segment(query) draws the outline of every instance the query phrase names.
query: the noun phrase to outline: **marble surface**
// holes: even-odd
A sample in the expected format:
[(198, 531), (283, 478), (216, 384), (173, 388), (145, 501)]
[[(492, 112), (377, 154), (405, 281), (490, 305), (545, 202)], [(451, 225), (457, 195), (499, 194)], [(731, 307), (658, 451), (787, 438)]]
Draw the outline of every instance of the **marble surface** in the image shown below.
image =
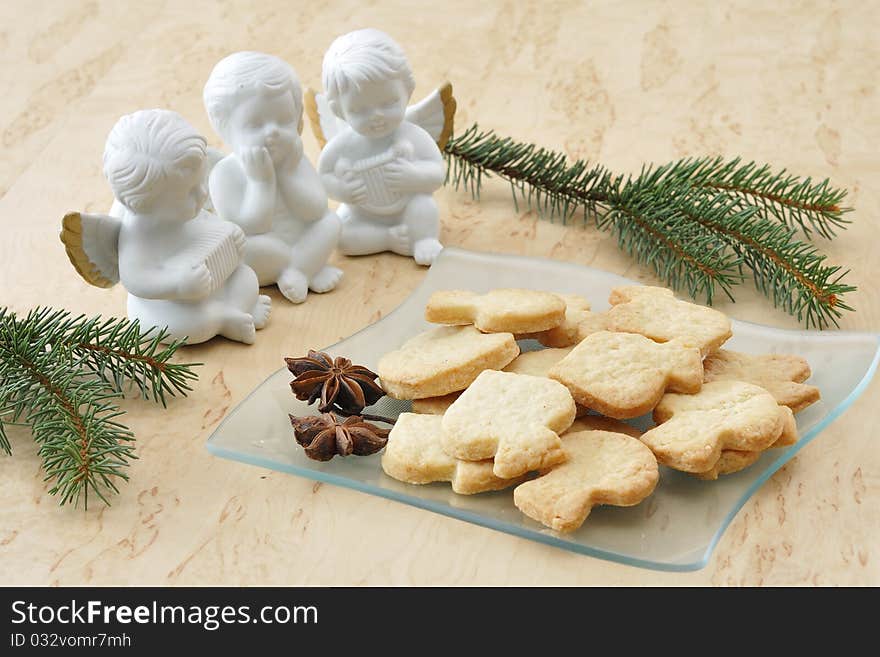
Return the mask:
[[(474, 122), (625, 171), (684, 155), (736, 154), (832, 181), (850, 190), (852, 227), (823, 249), (860, 284), (842, 328), (880, 331), (880, 250), (876, 239), (880, 200), (876, 146), (880, 141), (879, 44), (868, 28), (880, 22), (877, 3), (844, 2), (707, 4), (679, 2), (445, 2), (443, 12), (415, 11), (410, 2), (100, 2), (73, 0), (0, 4), (0, 141), (0, 303), (20, 312), (41, 303), (88, 313), (121, 314), (125, 292), (87, 287), (68, 264), (57, 236), (61, 216), (69, 209), (104, 211), (111, 201), (100, 163), (104, 140), (118, 115), (157, 105), (179, 111), (208, 136), (211, 132), (201, 104), (201, 88), (214, 62), (234, 49), (263, 49), (292, 62), (305, 84), (318, 85), (322, 53), (336, 34), (370, 24), (399, 39), (416, 69), (419, 95), (447, 78), (455, 84), (460, 129)], [(294, 308), (273, 289), (274, 319), (253, 348), (221, 340), (185, 350), (184, 359), (206, 362), (194, 394), (163, 411), (146, 402), (126, 399), (127, 421), (137, 434), (138, 459), (112, 508), (61, 509), (49, 495), (29, 433), (13, 430), (14, 457), (0, 457), (0, 584), (438, 584), (785, 585), (880, 584), (880, 455), (874, 442), (880, 386), (876, 380), (847, 413), (768, 482), (737, 515), (705, 570), (680, 575), (645, 571), (572, 554), (381, 499), (215, 458), (205, 451), (205, 440), (227, 411), (289, 355), (332, 343), (390, 312), (425, 276), (410, 258), (383, 256), (333, 259), (347, 274), (339, 289)], [(597, 267), (650, 283), (656, 279), (617, 250), (614, 239), (593, 229), (563, 227), (514, 210), (506, 186), (490, 181), (479, 203), (451, 187), (439, 191), (444, 243), (466, 248), (545, 256)], [(746, 286), (723, 310), (739, 318), (789, 328), (797, 324)], [(317, 146), (307, 133), (306, 154), (315, 159)]]

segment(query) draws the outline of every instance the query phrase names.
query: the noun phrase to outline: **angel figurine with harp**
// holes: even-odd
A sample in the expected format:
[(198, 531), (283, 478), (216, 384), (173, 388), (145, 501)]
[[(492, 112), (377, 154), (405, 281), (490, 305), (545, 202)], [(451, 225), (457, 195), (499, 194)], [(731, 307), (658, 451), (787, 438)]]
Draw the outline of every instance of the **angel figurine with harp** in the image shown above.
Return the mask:
[(445, 85), (415, 106), (407, 107), (415, 85), (409, 64), (400, 46), (386, 34), (376, 29), (362, 29), (337, 37), (324, 56), (322, 75), (324, 94), (307, 96), (307, 109), (318, 141), (326, 142), (318, 163), (318, 171), (329, 196), (341, 202), (337, 211), (343, 222), (339, 248), (345, 255), (360, 255), (388, 251), (413, 257), (419, 265), (431, 265), (441, 249), (439, 212), (431, 194), (445, 182), (445, 166), (438, 142), (442, 146), (451, 134), (455, 104), (450, 85)]
[(103, 161), (105, 174), (116, 199), (113, 215), (70, 213), (63, 218), (61, 237), (72, 264), (88, 283), (106, 289), (121, 281), (128, 292), (128, 316), (145, 327), (167, 327), (169, 340), (187, 339), (189, 343), (201, 343), (217, 335), (249, 344), (254, 342), (256, 330), (267, 325), (271, 302), (269, 297), (260, 295), (256, 273), (241, 261), (246, 236), (238, 227), (205, 212), (206, 141), (179, 115), (169, 110), (145, 110), (121, 117), (106, 141)]

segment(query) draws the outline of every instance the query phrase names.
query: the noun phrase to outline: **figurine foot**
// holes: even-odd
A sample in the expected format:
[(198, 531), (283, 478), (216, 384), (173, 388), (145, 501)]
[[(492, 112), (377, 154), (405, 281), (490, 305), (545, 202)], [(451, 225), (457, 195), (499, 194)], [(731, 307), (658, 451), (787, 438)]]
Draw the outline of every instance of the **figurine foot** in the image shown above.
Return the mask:
[(325, 266), (311, 280), (309, 287), (313, 292), (320, 293), (324, 293), (333, 290), (342, 278), (343, 274), (342, 270), (331, 266)]
[(305, 301), (308, 293), (309, 284), (308, 280), (304, 274), (298, 270), (290, 268), (284, 271), (281, 275), (277, 283), (279, 289), (283, 296), (293, 303), (298, 304)]
[(431, 238), (427, 238), (417, 241), (414, 248), (414, 259), (418, 265), (428, 266), (432, 265), (437, 256), (443, 248), (442, 244), (438, 240)]
[(389, 229), (389, 249), (393, 252), (400, 255), (409, 256), (413, 256), (413, 250), (409, 235), (409, 228), (404, 224), (393, 227)]
[(228, 318), (220, 333), (223, 336), (229, 339), (247, 344), (254, 344), (256, 336), (255, 333), (256, 329), (254, 319), (251, 315), (244, 313), (236, 313)]
[(253, 319), (254, 326), (256, 330), (261, 330), (267, 325), (271, 311), (271, 298), (266, 295), (259, 295), (257, 302), (251, 312)]

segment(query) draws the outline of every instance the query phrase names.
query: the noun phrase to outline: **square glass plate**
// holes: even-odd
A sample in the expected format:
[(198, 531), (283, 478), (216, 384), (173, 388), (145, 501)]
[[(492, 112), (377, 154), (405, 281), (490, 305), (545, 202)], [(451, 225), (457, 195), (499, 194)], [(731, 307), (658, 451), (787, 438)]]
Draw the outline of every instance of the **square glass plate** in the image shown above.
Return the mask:
[[(634, 508), (596, 507), (580, 530), (562, 535), (527, 518), (512, 503), (512, 490), (471, 496), (456, 495), (448, 484), (408, 485), (385, 476), (380, 465), (380, 456), (340, 458), (324, 463), (309, 460), (294, 439), (287, 413), (302, 415), (316, 412), (292, 396), (288, 383), (293, 376), (283, 367), (254, 390), (219, 426), (207, 442), (208, 451), (215, 455), (369, 493), (571, 551), (636, 566), (673, 571), (695, 570), (704, 567), (724, 530), (744, 503), (768, 478), (840, 414), (862, 393), (878, 366), (880, 335), (864, 333), (792, 331), (733, 321), (734, 336), (725, 347), (755, 353), (790, 353), (806, 357), (814, 372), (810, 382), (821, 389), (822, 400), (797, 415), (801, 440), (786, 450), (770, 450), (756, 464), (739, 473), (708, 482), (665, 468), (653, 495)], [(420, 287), (388, 316), (325, 350), (374, 369), (381, 356), (428, 327), (422, 315), (430, 294), (439, 289), (470, 289), (480, 292), (502, 287), (519, 287), (580, 294), (590, 301), (594, 310), (605, 310), (611, 288), (635, 282), (606, 272), (547, 259), (479, 253), (447, 248), (432, 266)], [(409, 409), (409, 402), (384, 399), (369, 411), (394, 416)], [(649, 416), (632, 421), (642, 429), (650, 425)], [(521, 343), (523, 351), (540, 345), (526, 341)]]

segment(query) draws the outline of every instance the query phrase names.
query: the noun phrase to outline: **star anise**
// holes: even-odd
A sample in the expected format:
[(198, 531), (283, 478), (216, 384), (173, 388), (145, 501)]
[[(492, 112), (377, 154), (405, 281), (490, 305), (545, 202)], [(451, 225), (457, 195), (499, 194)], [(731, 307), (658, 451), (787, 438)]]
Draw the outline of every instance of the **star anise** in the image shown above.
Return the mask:
[(336, 455), (347, 456), (352, 454), (362, 456), (376, 453), (386, 445), (389, 431), (364, 421), (362, 417), (356, 415), (340, 420), (330, 413), (324, 413), (319, 416), (310, 416), (300, 417), (289, 415), (297, 442), (304, 447), (305, 454), (311, 459), (319, 461), (328, 461)]
[(347, 415), (355, 415), (361, 413), (365, 407), (373, 404), (386, 394), (375, 381), (378, 375), (363, 366), (355, 365), (348, 358), (340, 357), (332, 359), (327, 353), (309, 350), (308, 356), (300, 358), (285, 358), (288, 368), (296, 377), (290, 384), (292, 390), (298, 399), (311, 404), (320, 399), (318, 410), (323, 413), (336, 408)]

